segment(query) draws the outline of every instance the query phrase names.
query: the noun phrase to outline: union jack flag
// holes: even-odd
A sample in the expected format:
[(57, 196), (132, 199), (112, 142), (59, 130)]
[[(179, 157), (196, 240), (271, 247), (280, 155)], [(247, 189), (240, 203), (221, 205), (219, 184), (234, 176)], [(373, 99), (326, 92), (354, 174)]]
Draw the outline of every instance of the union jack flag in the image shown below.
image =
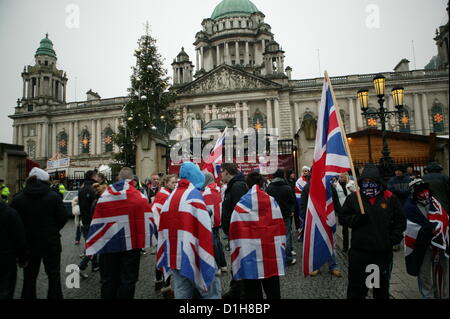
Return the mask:
[(211, 221), (202, 194), (187, 179), (183, 179), (178, 182), (177, 188), (171, 194), (165, 203), (161, 212), (158, 235), (157, 262), (157, 268), (163, 270), (166, 279), (170, 274), (172, 269), (176, 269), (180, 271), (181, 275), (188, 278), (199, 287), (206, 291), (213, 281), (217, 268), (214, 257), (213, 242), (213, 237), (211, 227)]
[(210, 155), (203, 165), (202, 171), (207, 171), (213, 174), (214, 178), (217, 180), (220, 176), (221, 165), (223, 160), (222, 161), (226, 132), (227, 132), (227, 128), (226, 127), (224, 131), (222, 134), (218, 139)]
[(153, 218), (153, 214), (147, 198), (133, 186), (133, 181), (129, 180), (122, 180), (109, 186), (99, 199), (96, 206), (86, 242), (86, 255), (100, 254), (127, 251), (134, 249), (145, 248), (152, 246), (152, 238), (156, 231)]
[(164, 204), (170, 195), (171, 191), (168, 189), (164, 187), (162, 187), (158, 192), (156, 195), (154, 200), (151, 205), (151, 210), (153, 214), (154, 221), (157, 228), (158, 230), (159, 224), (161, 211)]
[(298, 208), (300, 209), (301, 200), (301, 196), (303, 189), (306, 185), (307, 184), (307, 180), (306, 177), (302, 176), (296, 181), (294, 192), (296, 197)]
[(220, 187), (214, 183), (207, 186), (204, 191), (203, 194), (204, 199), (207, 209), (212, 212), (212, 216), (213, 228), (218, 228), (221, 224), (222, 199)]
[(229, 233), (233, 277), (235, 280), (246, 279), (263, 279), (275, 276), (281, 276), (285, 275), (286, 260), (286, 230), (281, 211), (276, 201), (266, 193), (262, 191), (258, 185), (254, 185), (241, 199), (236, 206), (232, 214)]
[(304, 229), (305, 233), (303, 249), (303, 271), (305, 276), (308, 276), (310, 272), (317, 270), (325, 263), (330, 261), (334, 248), (334, 242), (333, 235), (336, 229), (336, 222), (331, 190), (331, 181), (333, 177), (347, 171), (351, 168), (349, 158), (344, 145), (342, 130), (339, 124), (332, 92), (332, 87), (329, 78), (326, 76), (323, 87), (316, 137), (312, 174), (310, 182), (310, 189)]

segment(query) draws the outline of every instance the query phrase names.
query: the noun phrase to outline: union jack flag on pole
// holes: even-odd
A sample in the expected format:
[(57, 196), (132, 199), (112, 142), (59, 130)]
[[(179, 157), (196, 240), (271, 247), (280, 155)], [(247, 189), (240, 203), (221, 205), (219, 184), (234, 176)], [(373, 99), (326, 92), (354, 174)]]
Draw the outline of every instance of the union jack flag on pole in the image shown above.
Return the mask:
[(214, 257), (213, 242), (213, 236), (211, 228), (211, 219), (207, 210), (202, 194), (187, 179), (183, 179), (178, 182), (177, 188), (172, 192), (162, 208), (161, 212), (158, 235), (157, 257), (157, 268), (163, 270), (166, 280), (173, 269), (179, 270), (181, 275), (188, 278), (200, 288), (206, 291), (213, 281), (217, 268)]
[(340, 126), (340, 122), (338, 118), (337, 106), (334, 100), (330, 79), (325, 75), (319, 114), (314, 155), (312, 172), (304, 232), (303, 259), (303, 271), (305, 276), (308, 276), (311, 272), (319, 269), (324, 264), (330, 261), (334, 251), (334, 240), (333, 236), (336, 229), (336, 221), (331, 189), (331, 179), (340, 173), (349, 171), (351, 168), (351, 162), (343, 140), (345, 132)]
[(285, 275), (286, 260), (286, 229), (280, 208), (275, 199), (270, 196), (255, 185), (241, 199), (236, 206), (232, 214), (229, 235), (230, 240), (231, 260), (234, 280), (249, 279), (263, 279), (275, 276), (281, 276)]
[(206, 161), (205, 162), (202, 168), (202, 171), (206, 171), (212, 173), (217, 183), (220, 176), (221, 164), (222, 166), (223, 158), (222, 160), (224, 147), (226, 132), (227, 132), (227, 128), (226, 127), (224, 131), (222, 134), (218, 139), (210, 155)]
[(86, 242), (86, 255), (90, 255), (125, 251), (142, 248), (146, 248), (152, 246), (152, 238), (156, 231), (151, 208), (146, 197), (133, 186), (133, 181), (129, 180), (122, 180), (109, 186), (99, 199), (96, 206)]

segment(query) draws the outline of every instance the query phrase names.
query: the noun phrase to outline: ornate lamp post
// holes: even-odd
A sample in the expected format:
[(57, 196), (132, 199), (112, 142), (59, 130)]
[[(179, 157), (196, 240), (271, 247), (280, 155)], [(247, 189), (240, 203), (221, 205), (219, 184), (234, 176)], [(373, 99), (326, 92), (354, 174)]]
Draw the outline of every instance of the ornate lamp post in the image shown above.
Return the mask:
[(388, 177), (393, 175), (393, 161), (390, 155), (387, 139), (386, 126), (386, 120), (398, 115), (400, 121), (403, 111), (404, 89), (400, 87), (393, 88), (391, 92), (396, 110), (397, 111), (388, 111), (388, 109), (384, 107), (385, 97), (385, 88), (386, 80), (383, 75), (377, 75), (373, 80), (374, 85), (377, 97), (378, 97), (379, 108), (377, 112), (369, 111), (369, 90), (360, 90), (357, 94), (360, 104), (363, 116), (368, 120), (376, 117), (380, 119), (381, 123), (382, 137), (383, 144), (382, 157), (380, 160), (380, 166), (381, 172), (384, 177)]

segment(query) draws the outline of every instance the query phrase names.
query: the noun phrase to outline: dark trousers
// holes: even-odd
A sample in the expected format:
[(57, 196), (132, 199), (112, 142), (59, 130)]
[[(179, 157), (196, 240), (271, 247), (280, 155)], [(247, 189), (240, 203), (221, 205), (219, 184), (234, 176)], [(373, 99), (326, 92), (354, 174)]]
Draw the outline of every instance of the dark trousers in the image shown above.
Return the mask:
[(81, 228), (83, 228), (79, 225), (77, 226), (76, 227), (75, 241), (80, 241), (82, 232)]
[(16, 283), (17, 273), (17, 269), (15, 257), (0, 256), (0, 300), (13, 299)]
[(135, 285), (138, 280), (141, 253), (141, 249), (135, 249), (130, 251), (106, 254), (101, 254), (99, 259), (101, 280), (101, 299), (133, 299), (135, 292)]
[(353, 249), (350, 249), (349, 254), (348, 279), (347, 299), (365, 299), (369, 288), (367, 287), (366, 282), (369, 276), (373, 274), (374, 271), (366, 272), (367, 265), (377, 265), (379, 268), (379, 288), (373, 288), (373, 295), (374, 299), (389, 299), (389, 286), (390, 266), (393, 257), (392, 252), (380, 253), (373, 253), (357, 251)]
[(220, 239), (219, 231), (219, 227), (215, 228), (213, 228), (213, 236), (214, 254), (215, 260), (219, 268), (220, 267), (226, 267), (227, 263), (225, 258), (223, 246)]
[(243, 292), (244, 299), (263, 299), (263, 290), (266, 295), (267, 299), (281, 299), (280, 288), (280, 282), (278, 276), (274, 276), (266, 279), (250, 280), (243, 280), (242, 283), (244, 294)]
[(36, 283), (40, 268), (41, 262), (42, 261), (44, 265), (45, 271), (48, 277), (48, 288), (47, 299), (63, 299), (60, 274), (60, 267), (61, 255), (59, 253), (48, 256), (31, 256), (28, 261), (28, 266), (24, 268), (24, 278), (22, 294), (22, 299), (36, 299)]
[[(89, 262), (91, 261), (92, 265), (92, 268), (94, 268), (98, 267), (98, 256), (96, 255), (92, 255), (94, 256), (84, 256), (81, 261), (79, 265), (80, 270), (84, 271), (87, 267)], [(85, 240), (86, 242), (89, 231), (89, 227), (83, 225), (81, 228), (82, 233)]]
[(346, 226), (341, 226), (344, 228), (342, 229), (343, 235), (343, 248), (344, 250), (348, 250), (349, 246), (349, 228)]

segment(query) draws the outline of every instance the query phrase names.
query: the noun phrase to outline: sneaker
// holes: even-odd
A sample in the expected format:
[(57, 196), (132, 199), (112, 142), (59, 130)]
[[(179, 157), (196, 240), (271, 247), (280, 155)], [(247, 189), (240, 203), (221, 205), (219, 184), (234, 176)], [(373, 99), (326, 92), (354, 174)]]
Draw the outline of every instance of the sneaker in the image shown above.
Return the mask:
[(79, 269), (78, 268), (78, 272), (81, 279), (87, 279), (89, 277), (88, 274), (85, 273), (85, 271), (83, 271)]
[(162, 294), (164, 299), (174, 299), (174, 292), (170, 286), (168, 287), (163, 287), (160, 291)]
[(330, 274), (334, 276), (339, 278), (342, 277), (342, 272), (340, 270), (336, 269), (334, 270), (330, 270)]
[(80, 244), (80, 241), (75, 241), (74, 245), (77, 246)]
[(142, 255), (146, 255), (147, 253), (145, 249), (141, 249), (141, 253)]
[(292, 256), (296, 256), (297, 255), (295, 251), (293, 251), (291, 252)]
[(160, 281), (155, 281), (155, 292), (159, 291), (163, 288), (164, 284), (164, 281), (162, 280), (158, 280)]
[(221, 274), (221, 269), (218, 269), (216, 273), (216, 275), (220, 276)]
[(288, 261), (287, 266), (290, 266), (296, 264), (296, 259), (295, 258), (293, 259), (289, 262)]
[(96, 267), (92, 267), (92, 272), (97, 272), (101, 269), (100, 268), (99, 266), (94, 266)]
[(228, 270), (229, 269), (225, 266), (223, 267), (222, 267), (219, 269), (223, 272), (227, 272)]
[(320, 272), (320, 270), (316, 270), (312, 272), (309, 274), (311, 277), (313, 277), (317, 276)]

